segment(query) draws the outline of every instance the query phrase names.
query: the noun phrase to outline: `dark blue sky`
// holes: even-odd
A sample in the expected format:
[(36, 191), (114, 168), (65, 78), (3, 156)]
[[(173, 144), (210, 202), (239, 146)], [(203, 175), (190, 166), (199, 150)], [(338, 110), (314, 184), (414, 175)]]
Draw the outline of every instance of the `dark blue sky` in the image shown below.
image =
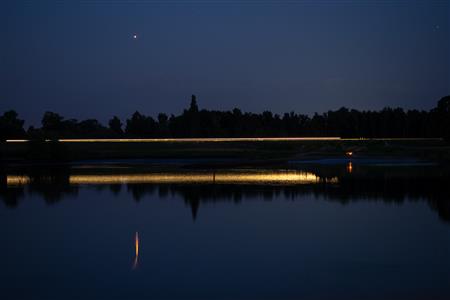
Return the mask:
[(178, 114), (188, 105), (190, 94), (197, 94), (200, 107), (210, 109), (231, 109), (238, 106), (245, 111), (271, 110), (278, 113), (293, 110), (300, 113), (322, 112), (344, 106), (360, 109), (379, 109), (385, 106), (426, 109), (434, 107), (438, 99), (450, 93), (450, 1), (250, 1), (225, 0), (147, 1), (118, 1), (47, 2), (43, 1), (11, 1), (0, 4), (1, 31), (0, 110), (14, 109), (31, 124), (38, 124), (45, 110), (57, 111), (69, 118), (97, 118), (103, 122), (115, 114), (124, 119), (136, 110), (154, 116), (159, 112)]

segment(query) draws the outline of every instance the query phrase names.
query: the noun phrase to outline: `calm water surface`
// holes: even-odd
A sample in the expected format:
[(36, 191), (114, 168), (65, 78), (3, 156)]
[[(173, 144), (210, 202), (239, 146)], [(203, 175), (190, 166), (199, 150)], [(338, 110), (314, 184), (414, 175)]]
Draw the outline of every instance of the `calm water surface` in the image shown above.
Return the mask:
[(449, 171), (438, 167), (363, 167), (347, 166), (314, 166), (293, 170), (264, 170), (172, 172), (87, 172), (82, 169), (52, 173), (32, 172), (2, 175), (0, 195), (0, 299), (339, 299), (450, 299), (450, 224)]

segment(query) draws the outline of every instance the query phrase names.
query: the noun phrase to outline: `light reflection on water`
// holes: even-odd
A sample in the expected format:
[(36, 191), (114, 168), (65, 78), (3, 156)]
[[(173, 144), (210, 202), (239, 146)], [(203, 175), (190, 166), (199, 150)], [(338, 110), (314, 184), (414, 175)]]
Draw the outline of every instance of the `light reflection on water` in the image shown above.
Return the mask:
[(346, 168), (348, 173), (352, 173), (353, 169), (353, 165), (351, 161), (349, 162), (348, 163)]
[(450, 262), (448, 258), (450, 229), (449, 172), (428, 167), (410, 169), (364, 168), (354, 162), (337, 167), (326, 166), (321, 169), (312, 166), (301, 170), (240, 170), (200, 171), (93, 175), (92, 171), (62, 170), (58, 173), (30, 172), (25, 175), (0, 175), (0, 218), (0, 257), (0, 299), (9, 299), (288, 299), (447, 299), (449, 294)]
[(133, 267), (131, 268), (136, 269), (138, 267), (139, 251), (139, 235), (137, 231), (135, 234), (134, 247), (135, 245), (135, 255), (133, 263)]
[[(269, 171), (247, 172), (219, 172), (197, 173), (159, 173), (137, 174), (98, 175), (70, 175), (69, 180), (69, 184), (120, 184), (169, 183), (184, 183), (229, 184), (312, 184), (322, 182), (333, 184), (338, 182), (337, 177), (327, 178), (321, 178), (310, 172), (302, 172), (288, 170), (284, 171)], [(7, 175), (7, 185), (12, 186), (29, 184), (31, 180), (29, 176)]]

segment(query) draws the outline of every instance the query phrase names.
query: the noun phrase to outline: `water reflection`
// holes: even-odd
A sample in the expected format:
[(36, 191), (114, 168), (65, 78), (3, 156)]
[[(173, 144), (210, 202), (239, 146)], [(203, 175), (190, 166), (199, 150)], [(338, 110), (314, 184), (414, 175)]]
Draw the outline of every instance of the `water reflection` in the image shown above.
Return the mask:
[(135, 245), (135, 255), (133, 263), (133, 267), (131, 268), (136, 269), (138, 267), (139, 251), (139, 235), (137, 231), (135, 234), (135, 241), (134, 239)]
[(352, 173), (353, 169), (353, 167), (352, 162), (348, 162), (347, 167), (347, 171), (348, 173)]
[(337, 201), (344, 204), (356, 201), (381, 201), (391, 203), (402, 203), (406, 201), (426, 201), (432, 209), (437, 211), (441, 219), (450, 222), (450, 169), (441, 167), (366, 167), (350, 163), (342, 166), (303, 166), (301, 170), (251, 170), (207, 171), (141, 172), (134, 174), (120, 173), (94, 174), (84, 170), (72, 170), (68, 168), (60, 168), (56, 170), (27, 170), (20, 174), (0, 174), (0, 197), (6, 206), (14, 208), (29, 194), (40, 194), (49, 205), (58, 202), (66, 195), (76, 195), (82, 186), (87, 185), (99, 189), (109, 188), (112, 194), (130, 193), (135, 201), (139, 202), (156, 193), (162, 198), (179, 194), (189, 207), (194, 221), (197, 217), (202, 203), (224, 201), (236, 203), (258, 199), (272, 200), (281, 194), (294, 201), (301, 200), (304, 195), (311, 195), (321, 196), (328, 201)]
[[(310, 172), (304, 172), (292, 170), (258, 170), (260, 171), (228, 172), (221, 172), (193, 173), (189, 172), (177, 173), (129, 174), (99, 175), (69, 175), (69, 184), (88, 184), (92, 185), (107, 184), (142, 184), (146, 183), (159, 184), (178, 184), (182, 183), (203, 184), (223, 184), (227, 183), (232, 184), (313, 184), (318, 182), (337, 183), (337, 178), (322, 178)], [(7, 175), (6, 182), (8, 186), (28, 185), (32, 181), (28, 175)]]

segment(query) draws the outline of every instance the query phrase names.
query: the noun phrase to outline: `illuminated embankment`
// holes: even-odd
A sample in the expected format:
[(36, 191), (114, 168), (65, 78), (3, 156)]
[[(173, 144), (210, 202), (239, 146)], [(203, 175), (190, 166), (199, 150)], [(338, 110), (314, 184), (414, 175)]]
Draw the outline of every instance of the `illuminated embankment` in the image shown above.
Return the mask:
[[(302, 141), (442, 141), (442, 138), (352, 138), (330, 137), (269, 137), (263, 138), (244, 137), (240, 138), (137, 138), (101, 139), (103, 138), (95, 139), (59, 139), (56, 141), (63, 143), (199, 143), (206, 142), (204, 143), (219, 142), (279, 142)], [(25, 143), (30, 141), (27, 139), (7, 139), (6, 143)], [(50, 142), (51, 140), (47, 138), (46, 142)]]
[[(128, 143), (132, 142), (143, 143), (173, 143), (180, 142), (184, 143), (189, 142), (256, 142), (287, 141), (323, 141), (340, 140), (340, 137), (273, 137), (263, 138), (244, 137), (240, 138), (159, 138), (137, 139), (58, 139), (57, 142), (68, 143)], [(18, 139), (14, 140), (10, 139), (5, 141), (8, 143), (22, 143), (27, 142), (30, 140), (22, 139)], [(52, 140), (50, 140), (44, 140), (48, 142)]]
[[(337, 183), (337, 178), (323, 179), (312, 173), (307, 172), (289, 171), (270, 171), (260, 172), (231, 172), (209, 173), (162, 173), (140, 174), (101, 175), (71, 175), (69, 178), (69, 184), (78, 185), (88, 185), (92, 184), (96, 185), (103, 184), (179, 184), (183, 183), (194, 184), (283, 184), (287, 185), (306, 184), (312, 184), (324, 182), (331, 183)], [(7, 175), (7, 185), (11, 186), (20, 185), (25, 185), (31, 183), (31, 178), (27, 176), (21, 176)]]

